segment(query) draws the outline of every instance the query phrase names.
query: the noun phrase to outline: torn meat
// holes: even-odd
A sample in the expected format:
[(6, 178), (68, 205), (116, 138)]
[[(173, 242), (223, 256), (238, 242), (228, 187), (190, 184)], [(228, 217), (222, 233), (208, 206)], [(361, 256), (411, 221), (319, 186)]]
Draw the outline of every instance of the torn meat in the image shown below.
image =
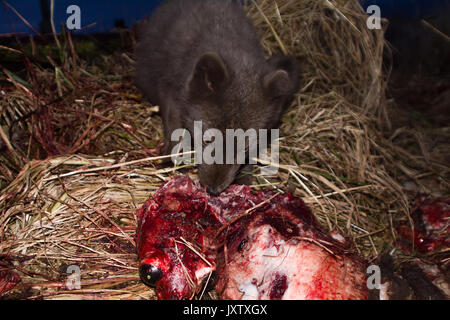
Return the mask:
[(14, 288), (17, 284), (21, 282), (21, 279), (18, 274), (12, 271), (8, 270), (1, 270), (0, 268), (0, 297), (1, 297), (8, 292)]
[(200, 290), (203, 279), (215, 270), (215, 251), (209, 250), (208, 245), (207, 231), (209, 226), (216, 224), (215, 218), (206, 212), (207, 200), (206, 192), (198, 185), (188, 178), (180, 177), (165, 184), (162, 188), (158, 190), (153, 199), (149, 199), (137, 213), (138, 223), (137, 235), (136, 239), (140, 261), (140, 273), (142, 281), (149, 286), (156, 286), (156, 291), (159, 299), (189, 299)]
[[(272, 300), (287, 299), (367, 299), (365, 264), (360, 258), (352, 254), (351, 245), (338, 233), (327, 233), (320, 227), (309, 210), (301, 200), (288, 194), (278, 196), (254, 211), (228, 228), (227, 233), (226, 249), (223, 253), (224, 263), (219, 266), (219, 280), (216, 288), (223, 299), (268, 299)], [(210, 204), (216, 215), (224, 217), (229, 221), (243, 211), (228, 208), (248, 208), (272, 198), (273, 192), (257, 192), (246, 186), (230, 186), (220, 197), (211, 199)]]
[(353, 248), (341, 234), (327, 232), (320, 227), (307, 207), (300, 199), (288, 194), (283, 195), (268, 191), (256, 191), (246, 186), (232, 185), (219, 196), (209, 196), (203, 187), (187, 177), (177, 177), (163, 186), (138, 212), (137, 244), (140, 262), (140, 275), (145, 284), (155, 286), (159, 299), (187, 299), (200, 292), (205, 282), (210, 282), (213, 271), (217, 272), (217, 291), (223, 299), (367, 299), (367, 293), (364, 261), (353, 253)]
[(415, 248), (422, 253), (429, 253), (450, 247), (450, 199), (433, 199), (423, 195), (419, 195), (416, 199), (412, 215), (413, 223), (413, 227), (408, 223), (403, 223), (398, 226), (397, 230), (403, 238), (399, 245), (407, 251), (411, 251)]

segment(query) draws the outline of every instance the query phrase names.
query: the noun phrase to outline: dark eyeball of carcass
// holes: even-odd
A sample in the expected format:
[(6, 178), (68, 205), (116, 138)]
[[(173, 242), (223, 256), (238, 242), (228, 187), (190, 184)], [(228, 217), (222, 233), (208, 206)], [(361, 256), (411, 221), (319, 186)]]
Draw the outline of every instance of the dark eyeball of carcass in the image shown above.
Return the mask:
[(232, 185), (219, 196), (209, 196), (201, 185), (186, 177), (176, 177), (160, 188), (152, 199), (148, 200), (138, 212), (137, 246), (140, 262), (140, 274), (144, 283), (155, 287), (159, 299), (188, 299), (201, 292), (205, 283), (212, 281), (212, 272), (217, 271), (216, 290), (222, 299), (367, 299), (365, 263), (354, 251), (350, 243), (340, 234), (323, 230), (302, 200), (289, 194), (277, 194), (271, 191), (256, 191), (247, 186)]

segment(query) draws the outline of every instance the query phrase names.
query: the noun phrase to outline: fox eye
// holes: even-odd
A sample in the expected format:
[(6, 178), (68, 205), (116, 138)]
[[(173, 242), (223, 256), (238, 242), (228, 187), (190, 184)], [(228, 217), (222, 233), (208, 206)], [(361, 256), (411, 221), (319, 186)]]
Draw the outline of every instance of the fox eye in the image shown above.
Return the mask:
[(162, 278), (163, 274), (162, 270), (160, 268), (153, 266), (149, 264), (142, 264), (139, 269), (140, 278), (144, 284), (151, 287), (156, 285), (157, 282)]

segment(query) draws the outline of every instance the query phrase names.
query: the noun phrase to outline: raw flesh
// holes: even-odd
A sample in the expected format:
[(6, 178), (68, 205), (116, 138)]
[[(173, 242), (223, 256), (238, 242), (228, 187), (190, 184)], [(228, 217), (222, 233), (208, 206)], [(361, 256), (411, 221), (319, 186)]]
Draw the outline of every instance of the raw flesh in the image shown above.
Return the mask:
[(412, 245), (422, 253), (431, 253), (440, 250), (447, 250), (450, 246), (450, 199), (434, 199), (420, 194), (416, 199), (412, 214), (414, 230), (409, 223), (400, 224), (397, 229), (399, 233), (403, 238), (399, 245), (404, 249), (410, 252), (414, 250)]
[(21, 282), (21, 278), (14, 272), (7, 270), (2, 270), (0, 264), (0, 297), (8, 292), (14, 288), (17, 284)]
[(148, 200), (138, 212), (137, 245), (141, 267), (149, 266), (158, 268), (157, 274), (160, 279), (154, 284), (159, 299), (189, 299), (203, 290), (205, 283), (213, 281), (212, 272), (217, 274), (216, 290), (222, 299), (367, 299), (367, 292), (365, 270), (366, 264), (359, 256), (355, 255), (353, 246), (340, 234), (323, 230), (302, 200), (289, 194), (278, 194), (271, 191), (256, 191), (247, 186), (232, 185), (219, 196), (209, 196), (201, 185), (186, 177), (176, 177), (158, 190), (153, 198)]

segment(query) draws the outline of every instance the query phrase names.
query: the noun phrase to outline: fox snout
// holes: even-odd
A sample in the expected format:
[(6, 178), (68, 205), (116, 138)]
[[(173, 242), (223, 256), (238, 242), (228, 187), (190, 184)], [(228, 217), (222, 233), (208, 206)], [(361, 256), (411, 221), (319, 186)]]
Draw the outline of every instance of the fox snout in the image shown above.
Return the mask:
[(223, 191), (235, 180), (236, 176), (240, 169), (241, 165), (233, 164), (216, 164), (208, 165), (204, 164), (199, 166), (199, 178), (201, 183), (205, 186), (208, 193), (215, 196), (219, 195)]

